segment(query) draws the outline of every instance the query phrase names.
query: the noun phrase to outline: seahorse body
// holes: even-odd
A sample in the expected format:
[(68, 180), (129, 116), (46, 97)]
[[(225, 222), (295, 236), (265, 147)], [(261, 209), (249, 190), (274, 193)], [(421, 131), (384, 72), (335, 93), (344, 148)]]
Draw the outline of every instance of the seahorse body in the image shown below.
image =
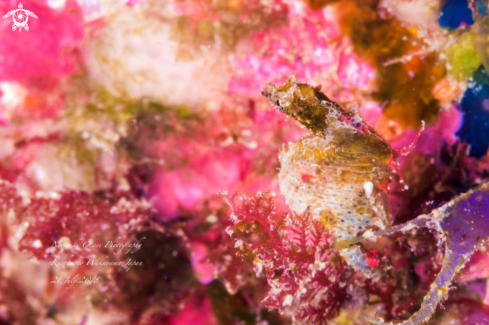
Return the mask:
[[(265, 85), (263, 93), (280, 111), (297, 120), (308, 128), (313, 134), (298, 141), (289, 143), (280, 153), (281, 169), (279, 175), (280, 190), (290, 208), (299, 214), (309, 209), (314, 218), (320, 219), (337, 241), (356, 237), (361, 232), (376, 226), (382, 230), (388, 223), (386, 210), (385, 197), (381, 195), (387, 184), (392, 171), (393, 151), (381, 136), (365, 123), (358, 112), (344, 110), (338, 105), (329, 99), (317, 89), (305, 84), (297, 84), (293, 76), (284, 86), (280, 87), (271, 84)], [(340, 251), (341, 255), (353, 268), (362, 272), (368, 277), (375, 277), (379, 273), (367, 265), (366, 259), (357, 245)]]

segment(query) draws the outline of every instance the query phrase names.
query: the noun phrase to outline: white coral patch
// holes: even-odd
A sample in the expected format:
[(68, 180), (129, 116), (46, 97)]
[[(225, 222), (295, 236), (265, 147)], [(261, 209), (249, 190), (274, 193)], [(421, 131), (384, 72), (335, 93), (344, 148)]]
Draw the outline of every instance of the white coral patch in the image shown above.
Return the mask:
[[(202, 103), (208, 103), (207, 108), (212, 110), (223, 97), (221, 89), (227, 89), (230, 76), (231, 64), (213, 44), (202, 46), (192, 58), (182, 57), (179, 43), (173, 40), (174, 34), (173, 26), (170, 22), (175, 17), (168, 10), (167, 1), (144, 2), (136, 9), (124, 6), (113, 9), (102, 6), (101, 11), (108, 12), (104, 21), (105, 25), (97, 37), (91, 38), (88, 43), (86, 58), (89, 74), (95, 83), (105, 88), (112, 94), (116, 96), (126, 95), (133, 98), (149, 98), (170, 105), (184, 105), (188, 107), (202, 107)], [(189, 88), (192, 93), (189, 97)]]

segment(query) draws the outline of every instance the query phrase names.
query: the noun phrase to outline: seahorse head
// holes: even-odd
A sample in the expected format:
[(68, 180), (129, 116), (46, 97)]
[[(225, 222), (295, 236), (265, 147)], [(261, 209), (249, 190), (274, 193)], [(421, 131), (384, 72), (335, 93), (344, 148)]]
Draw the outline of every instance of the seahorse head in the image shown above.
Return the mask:
[(278, 110), (295, 119), (309, 129), (313, 135), (321, 139), (318, 143), (316, 150), (303, 152), (303, 159), (308, 159), (311, 163), (319, 166), (331, 163), (347, 167), (352, 166), (368, 171), (371, 175), (371, 182), (380, 187), (385, 186), (392, 171), (391, 165), (394, 159), (393, 152), (390, 146), (374, 129), (367, 125), (358, 112), (354, 110), (346, 110), (320, 92), (320, 87), (313, 87), (307, 84), (300, 84), (296, 82), (295, 78), (291, 77), (283, 86), (268, 84), (264, 86), (263, 93)]

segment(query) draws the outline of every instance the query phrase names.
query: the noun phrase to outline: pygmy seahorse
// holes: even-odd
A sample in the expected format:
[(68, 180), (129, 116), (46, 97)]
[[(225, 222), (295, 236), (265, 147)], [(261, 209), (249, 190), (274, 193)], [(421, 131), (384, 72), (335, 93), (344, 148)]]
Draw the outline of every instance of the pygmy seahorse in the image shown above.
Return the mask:
[[(372, 128), (368, 126), (356, 110), (345, 110), (322, 93), (319, 88), (314, 88), (306, 84), (299, 84), (293, 76), (282, 88), (269, 83), (264, 88), (263, 93), (279, 111), (297, 120), (311, 131), (312, 135), (304, 138), (297, 142), (291, 142), (279, 155), (281, 166), (279, 174), (279, 185), (289, 207), (297, 213), (302, 213), (308, 208), (314, 219), (320, 219), (332, 236), (339, 242), (356, 237), (358, 233), (370, 230), (374, 226), (383, 229), (389, 225), (384, 194), (393, 171), (397, 172), (397, 156), (401, 153), (392, 149), (386, 141)], [(340, 250), (340, 255), (355, 269), (370, 277), (378, 277), (380, 270), (369, 267), (367, 259), (358, 246), (351, 246)]]

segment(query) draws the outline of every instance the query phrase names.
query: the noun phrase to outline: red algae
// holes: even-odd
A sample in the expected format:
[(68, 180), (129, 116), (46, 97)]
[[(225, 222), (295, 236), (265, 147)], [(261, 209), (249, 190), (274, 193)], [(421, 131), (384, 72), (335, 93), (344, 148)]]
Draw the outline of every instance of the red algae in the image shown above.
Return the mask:
[(223, 195), (232, 209), (231, 219), (234, 225), (227, 229), (228, 234), (235, 240), (235, 247), (243, 258), (253, 260), (254, 269), (258, 277), (264, 276), (270, 288), (262, 303), (270, 309), (287, 310), (292, 316), (294, 320), (303, 324), (313, 324), (320, 323), (331, 318), (336, 315), (343, 302), (347, 299), (346, 286), (351, 276), (351, 272), (345, 264), (339, 261), (339, 256), (328, 249), (332, 242), (332, 237), (326, 233), (324, 227), (321, 222), (312, 220), (311, 214), (307, 212), (300, 216), (287, 214), (282, 216), (275, 214), (275, 196), (273, 192), (267, 193), (257, 192), (255, 196), (249, 197), (243, 194)]

